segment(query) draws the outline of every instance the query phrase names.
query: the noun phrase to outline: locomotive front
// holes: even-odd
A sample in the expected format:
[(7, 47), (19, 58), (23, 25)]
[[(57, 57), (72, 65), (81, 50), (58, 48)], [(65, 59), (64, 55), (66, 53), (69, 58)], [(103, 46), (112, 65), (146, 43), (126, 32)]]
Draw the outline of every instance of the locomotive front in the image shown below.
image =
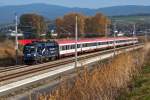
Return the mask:
[(36, 44), (30, 43), (32, 44), (28, 44), (24, 46), (24, 51), (23, 49), (24, 58), (23, 56), (24, 60), (24, 63), (29, 63), (30, 61), (30, 63), (34, 61), (36, 61), (37, 52), (37, 48)]
[(59, 51), (58, 47), (59, 48), (57, 43), (54, 41), (49, 41), (45, 42), (38, 42), (25, 45), (24, 48), (23, 52), (24, 54), (24, 63), (27, 63), (25, 64), (36, 62), (36, 63), (38, 62), (42, 63), (41, 62), (45, 61), (49, 61), (53, 59), (55, 59), (59, 57)]

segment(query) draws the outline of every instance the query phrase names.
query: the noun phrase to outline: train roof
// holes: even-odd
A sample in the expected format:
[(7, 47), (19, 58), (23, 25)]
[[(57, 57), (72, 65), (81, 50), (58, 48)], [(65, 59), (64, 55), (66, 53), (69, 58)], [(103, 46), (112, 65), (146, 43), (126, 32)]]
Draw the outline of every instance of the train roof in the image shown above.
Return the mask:
[[(78, 42), (79, 43), (85, 43), (94, 42), (103, 41), (101, 42), (108, 41), (112, 41), (115, 39), (113, 38), (87, 38), (83, 39), (79, 39)], [(73, 44), (75, 44), (75, 40), (73, 39), (57, 39), (52, 41), (55, 42), (59, 44), (60, 45)], [(33, 39), (26, 39), (24, 40), (19, 40), (19, 44), (24, 45), (33, 43), (34, 41), (38, 41), (39, 42), (43, 40)], [(118, 38), (114, 38), (117, 40), (134, 39), (130, 37), (116, 37)]]
[[(84, 43), (95, 42), (102, 41), (100, 42), (109, 41), (113, 41), (114, 39), (114, 38), (89, 38), (85, 39), (80, 39), (79, 38), (78, 43)], [(75, 42), (75, 40), (71, 39), (60, 39), (55, 41), (60, 45), (70, 44), (74, 44)], [(134, 38), (124, 37), (117, 37), (118, 38), (115, 38), (117, 40), (121, 40), (132, 39)]]

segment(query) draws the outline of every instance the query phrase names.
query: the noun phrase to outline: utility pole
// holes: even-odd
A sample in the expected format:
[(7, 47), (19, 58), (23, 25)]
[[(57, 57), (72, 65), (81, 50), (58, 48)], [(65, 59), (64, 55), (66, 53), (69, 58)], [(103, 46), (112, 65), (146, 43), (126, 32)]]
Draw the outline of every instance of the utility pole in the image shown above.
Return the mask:
[(16, 44), (15, 48), (16, 52), (16, 66), (18, 63), (18, 17), (16, 13), (15, 16), (15, 34), (16, 32), (15, 40)]
[(134, 39), (136, 35), (136, 26), (137, 25), (133, 24), (133, 46), (135, 44), (134, 41)]
[(108, 26), (106, 22), (105, 27), (105, 37), (108, 37), (108, 29), (107, 31)]
[(145, 30), (145, 43), (147, 43), (147, 32)]
[(77, 20), (78, 22), (78, 17), (76, 15), (75, 21), (76, 19), (75, 26), (75, 68), (77, 68), (77, 59), (78, 61), (77, 56), (78, 58), (77, 51), (77, 47), (78, 35), (78, 25)]
[(114, 40), (113, 38), (114, 42), (114, 57), (116, 53), (116, 35), (117, 31), (116, 27), (116, 23), (113, 24), (114, 28), (114, 32), (113, 36)]

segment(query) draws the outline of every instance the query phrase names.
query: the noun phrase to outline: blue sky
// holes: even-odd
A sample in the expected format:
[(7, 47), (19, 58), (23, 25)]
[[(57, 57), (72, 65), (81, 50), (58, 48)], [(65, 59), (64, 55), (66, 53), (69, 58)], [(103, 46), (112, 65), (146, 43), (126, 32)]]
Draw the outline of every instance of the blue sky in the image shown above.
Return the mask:
[(7, 5), (19, 5), (26, 4), (37, 3), (41, 3), (52, 4), (65, 6), (70, 7), (74, 7), (89, 8), (97, 8), (106, 7), (120, 5), (150, 5), (150, 0), (0, 0), (0, 6)]

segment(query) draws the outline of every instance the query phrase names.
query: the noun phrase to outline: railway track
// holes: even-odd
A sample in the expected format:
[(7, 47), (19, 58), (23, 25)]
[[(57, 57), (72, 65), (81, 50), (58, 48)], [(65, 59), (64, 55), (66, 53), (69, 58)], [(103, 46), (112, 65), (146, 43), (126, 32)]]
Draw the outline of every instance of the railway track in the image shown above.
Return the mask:
[[(31, 67), (33, 65), (18, 65), (16, 66), (12, 66), (4, 67), (0, 67), (0, 73), (7, 72), (14, 70), (20, 69), (23, 68)], [(68, 58), (70, 57), (65, 57), (65, 59)], [(54, 61), (49, 61), (52, 62)], [(40, 65), (42, 64), (37, 64)], [(59, 60), (61, 60), (60, 58)], [(111, 49), (110, 48), (110, 50), (111, 50)], [(63, 59), (62, 58), (62, 60), (63, 60)], [(43, 64), (44, 64), (44, 63), (43, 62)]]
[[(31, 74), (38, 72), (40, 72), (51, 68), (56, 67), (60, 65), (63, 65), (68, 64), (74, 62), (74, 57), (70, 57), (72, 58), (61, 59), (63, 60), (54, 61), (47, 63), (36, 65), (34, 66), (36, 67), (31, 68), (29, 68), (33, 66), (23, 65), (25, 66), (19, 66), (15, 68), (11, 67), (10, 69), (8, 68), (5, 70), (0, 71), (1, 75), (0, 76), (0, 82), (3, 82), (8, 80), (17, 78), (23, 76)], [(88, 58), (96, 56), (100, 54), (108, 53), (113, 51), (113, 49), (108, 50), (102, 51), (97, 53), (97, 52), (85, 55), (81, 55), (78, 60), (82, 60)], [(123, 49), (125, 49), (130, 48), (135, 46), (128, 46), (126, 47), (121, 47), (116, 49), (117, 51)], [(24, 70), (11, 73), (11, 71), (16, 70), (17, 70), (25, 68), (26, 66), (26, 69)], [(142, 44), (138, 44), (136, 46), (140, 45)], [(2, 74), (3, 72), (4, 74), (4, 75)], [(6, 73), (8, 74), (5, 74)]]
[(17, 66), (13, 66), (5, 67), (0, 67), (0, 73), (9, 71), (18, 69), (27, 67), (31, 67), (28, 65), (21, 65)]
[(0, 82), (8, 80), (14, 78), (21, 76), (22, 76), (33, 73), (41, 71), (54, 67), (58, 66), (62, 64), (67, 64), (72, 62), (74, 62), (70, 60), (70, 61), (58, 63), (48, 66), (46, 65), (39, 68), (35, 68), (31, 70), (26, 70), (28, 71), (14, 73), (9, 75), (3, 76), (0, 77)]

